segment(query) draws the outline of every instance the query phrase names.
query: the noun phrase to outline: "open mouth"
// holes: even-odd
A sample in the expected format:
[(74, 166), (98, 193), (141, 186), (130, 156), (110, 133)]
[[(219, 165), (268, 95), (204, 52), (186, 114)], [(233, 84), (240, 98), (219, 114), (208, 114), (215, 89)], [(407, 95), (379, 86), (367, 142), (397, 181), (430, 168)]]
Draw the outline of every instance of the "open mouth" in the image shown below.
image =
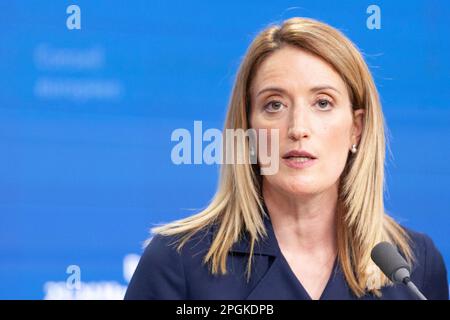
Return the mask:
[(287, 166), (295, 169), (299, 169), (306, 168), (312, 165), (316, 162), (317, 158), (306, 150), (295, 150), (295, 149), (288, 152), (282, 157), (284, 162)]
[(286, 157), (283, 159), (287, 159), (291, 161), (300, 163), (304, 163), (311, 160), (314, 160), (315, 158), (308, 157), (302, 156), (288, 156), (290, 157)]

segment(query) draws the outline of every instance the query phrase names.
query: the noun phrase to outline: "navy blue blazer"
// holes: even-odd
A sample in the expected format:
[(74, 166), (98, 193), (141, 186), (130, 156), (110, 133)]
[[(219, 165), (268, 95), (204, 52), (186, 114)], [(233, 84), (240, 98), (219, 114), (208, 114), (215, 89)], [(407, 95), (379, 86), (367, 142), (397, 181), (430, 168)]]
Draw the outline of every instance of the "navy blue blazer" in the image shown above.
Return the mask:
[[(183, 299), (206, 300), (210, 299), (233, 300), (281, 300), (294, 300), (311, 299), (289, 266), (280, 250), (269, 218), (265, 218), (264, 222), (269, 236), (255, 246), (253, 267), (250, 279), (247, 283), (246, 270), (249, 252), (249, 243), (245, 238), (234, 245), (229, 254), (227, 261), (228, 274), (219, 276), (210, 274), (208, 266), (203, 264), (202, 260), (209, 248), (214, 235), (213, 228), (207, 231), (199, 232), (186, 243), (179, 254), (171, 243), (177, 238), (155, 235), (143, 254), (126, 292), (125, 299)], [(416, 261), (412, 268), (411, 279), (428, 299), (448, 299), (449, 293), (446, 269), (441, 255), (429, 237), (423, 234), (407, 230), (411, 238)], [(331, 275), (320, 299), (357, 299), (350, 289), (340, 268), (339, 263), (335, 262)], [(382, 299), (414, 299), (405, 286), (399, 285), (382, 287)], [(361, 299), (378, 299), (368, 294)]]

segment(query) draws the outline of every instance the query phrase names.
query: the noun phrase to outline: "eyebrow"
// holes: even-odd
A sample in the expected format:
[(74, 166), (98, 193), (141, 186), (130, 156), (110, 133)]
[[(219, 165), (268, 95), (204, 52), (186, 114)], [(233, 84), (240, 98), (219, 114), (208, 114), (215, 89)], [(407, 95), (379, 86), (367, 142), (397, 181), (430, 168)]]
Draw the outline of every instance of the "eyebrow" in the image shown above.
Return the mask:
[[(316, 86), (310, 89), (309, 92), (314, 93), (318, 91), (320, 91), (328, 89), (335, 91), (340, 94), (342, 93), (339, 90), (332, 86), (328, 85), (318, 85), (320, 86)], [(268, 87), (263, 89), (258, 92), (257, 97), (263, 93), (268, 91), (272, 91), (282, 93), (286, 93), (286, 90), (280, 87)]]

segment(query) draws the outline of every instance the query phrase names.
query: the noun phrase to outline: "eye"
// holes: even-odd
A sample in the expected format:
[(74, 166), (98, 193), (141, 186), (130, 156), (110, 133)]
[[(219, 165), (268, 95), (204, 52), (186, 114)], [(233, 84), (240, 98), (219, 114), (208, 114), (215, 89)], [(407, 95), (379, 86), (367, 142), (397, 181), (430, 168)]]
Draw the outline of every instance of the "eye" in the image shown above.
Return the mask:
[(331, 107), (333, 105), (331, 101), (327, 99), (319, 99), (316, 103), (317, 106), (319, 106), (319, 109), (325, 109), (330, 106)]
[(279, 111), (285, 106), (279, 101), (270, 101), (269, 103), (264, 106), (264, 108), (267, 112), (272, 113), (274, 113)]

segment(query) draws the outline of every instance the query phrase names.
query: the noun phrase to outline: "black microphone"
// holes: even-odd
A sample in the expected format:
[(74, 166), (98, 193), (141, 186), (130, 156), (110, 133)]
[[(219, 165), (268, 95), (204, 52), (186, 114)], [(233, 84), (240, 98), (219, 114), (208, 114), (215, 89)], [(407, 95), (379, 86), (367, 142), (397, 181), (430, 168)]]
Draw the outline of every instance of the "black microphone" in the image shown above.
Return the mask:
[(397, 283), (401, 283), (405, 284), (410, 291), (420, 300), (427, 300), (426, 298), (419, 290), (410, 279), (410, 272), (411, 270), (408, 264), (395, 247), (391, 244), (387, 242), (380, 242), (372, 249), (371, 256), (372, 259), (375, 263), (381, 270), (392, 282)]

